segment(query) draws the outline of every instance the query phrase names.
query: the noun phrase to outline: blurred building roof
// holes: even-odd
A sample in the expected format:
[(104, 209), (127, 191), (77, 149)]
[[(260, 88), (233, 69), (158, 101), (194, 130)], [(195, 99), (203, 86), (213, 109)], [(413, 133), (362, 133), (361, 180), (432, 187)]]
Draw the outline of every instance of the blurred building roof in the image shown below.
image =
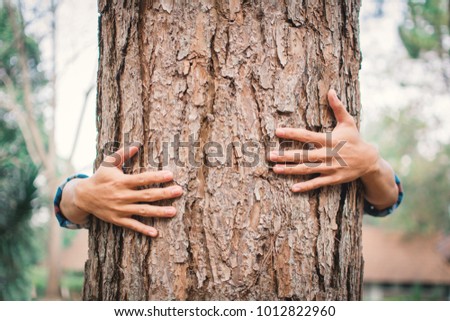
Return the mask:
[(63, 270), (74, 271), (84, 271), (84, 265), (87, 260), (88, 256), (88, 229), (81, 229), (77, 234), (73, 240), (70, 246), (62, 251), (62, 255), (61, 266)]
[(446, 260), (450, 263), (450, 236), (446, 236), (448, 237), (444, 237), (440, 242), (439, 240), (438, 246), (437, 248), (440, 254), (444, 256)]
[(364, 282), (373, 283), (384, 283), (407, 284), (415, 283), (430, 284), (443, 284), (450, 285), (450, 265), (444, 256), (438, 249), (438, 245), (444, 238), (439, 235), (407, 235), (398, 231), (386, 231), (376, 227), (364, 226), (362, 239), (363, 241), (363, 253), (365, 262), (364, 273)]

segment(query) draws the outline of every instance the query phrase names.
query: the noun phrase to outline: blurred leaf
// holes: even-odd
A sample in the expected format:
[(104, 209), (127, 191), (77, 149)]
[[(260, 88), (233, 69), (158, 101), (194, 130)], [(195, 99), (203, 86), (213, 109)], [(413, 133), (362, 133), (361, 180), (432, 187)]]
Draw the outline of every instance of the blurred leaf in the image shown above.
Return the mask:
[[(38, 170), (32, 161), (28, 154), (24, 140), (13, 114), (0, 108), (0, 202), (1, 206), (0, 215), (0, 300), (23, 300), (30, 299), (31, 293), (31, 268), (39, 259), (40, 252), (37, 247), (39, 243), (34, 230), (30, 225), (30, 221), (33, 211), (33, 203), (37, 196), (37, 189), (34, 182), (38, 174)], [(8, 12), (4, 7), (0, 7), (0, 76), (7, 76), (12, 82), (18, 95), (17, 102), (21, 103), (23, 99), (20, 70), (18, 66), (18, 53), (14, 44), (14, 39)], [(33, 91), (45, 83), (44, 74), (38, 70), (40, 59), (39, 45), (32, 38), (26, 37), (25, 46), (31, 73)], [(42, 119), (42, 111), (36, 108), (36, 118)], [(4, 84), (0, 81), (0, 90), (4, 89)]]
[(407, 0), (407, 13), (403, 23), (399, 28), (400, 37), (411, 58), (419, 58), (421, 53), (425, 52), (434, 51), (441, 57), (445, 54), (444, 42), (449, 35), (449, 11), (448, 0)]

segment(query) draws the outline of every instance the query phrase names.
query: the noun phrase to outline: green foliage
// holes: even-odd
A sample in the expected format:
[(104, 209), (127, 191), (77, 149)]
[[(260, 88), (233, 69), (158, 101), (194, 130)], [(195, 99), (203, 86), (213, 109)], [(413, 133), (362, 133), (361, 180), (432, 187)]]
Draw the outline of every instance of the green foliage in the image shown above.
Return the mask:
[[(400, 110), (397, 115), (388, 115), (378, 122), (374, 122), (368, 134), (368, 140), (377, 143), (380, 148), (380, 152), (393, 166), (400, 175), (405, 192), (405, 196), (402, 205), (389, 217), (384, 220), (379, 220), (375, 223), (403, 229), (410, 232), (428, 232), (443, 231), (450, 232), (450, 187), (448, 183), (450, 179), (450, 145), (433, 141), (434, 146), (430, 146), (427, 139), (432, 129), (430, 125), (422, 119), (420, 111), (412, 107), (407, 107)], [(369, 223), (374, 223), (373, 219), (366, 218)]]
[(82, 272), (68, 272), (68, 271), (64, 273), (62, 278), (61, 283), (62, 288), (66, 288), (67, 289), (71, 292), (81, 293), (83, 288), (84, 277), (84, 273)]
[(34, 266), (31, 270), (30, 276), (31, 280), (31, 284), (32, 283), (34, 287), (35, 295), (38, 298), (42, 298), (45, 296), (46, 288), (47, 288), (48, 276), (47, 269), (41, 266)]
[(30, 294), (30, 281), (28, 277), (28, 271), (32, 264), (36, 263), (37, 259), (33, 236), (33, 231), (29, 224), (32, 213), (32, 202), (36, 195), (36, 188), (33, 183), (37, 175), (37, 169), (32, 163), (25, 151), (24, 143), (19, 130), (11, 123), (6, 122), (4, 112), (0, 110), (0, 139), (2, 143), (0, 149), (0, 204), (2, 204), (0, 212), (0, 258), (1, 262), (0, 269), (0, 300), (19, 300), (28, 299)]
[(413, 284), (411, 287), (399, 286), (399, 289), (403, 289), (403, 293), (395, 295), (389, 295), (384, 298), (384, 300), (389, 301), (439, 301), (447, 299), (446, 292), (446, 286), (438, 285), (429, 286), (425, 286), (421, 284)]
[[(36, 201), (36, 189), (34, 182), (38, 174), (38, 170), (29, 157), (24, 139), (12, 113), (0, 108), (0, 251), (0, 300), (19, 300), (30, 299), (31, 291), (30, 267), (40, 258), (34, 231), (30, 225), (30, 219), (32, 215), (33, 205)], [(10, 24), (10, 18), (5, 8), (0, 8), (0, 76), (9, 78), (15, 88), (17, 102), (20, 104), (23, 100), (22, 81), (17, 47), (14, 43), (13, 29)], [(45, 83), (43, 73), (38, 70), (38, 65), (40, 61), (38, 44), (31, 37), (25, 37), (25, 48), (33, 90)], [(4, 83), (0, 82), (0, 90), (5, 89)], [(39, 117), (40, 112), (38, 109), (35, 116)]]
[[(405, 191), (405, 198), (403, 203), (396, 213), (384, 221), (378, 223), (406, 229), (411, 232), (424, 232), (441, 231), (450, 232), (450, 165), (450, 148), (447, 144), (428, 138), (434, 127), (439, 127), (439, 122), (436, 118), (432, 126), (429, 120), (434, 110), (423, 111), (423, 108), (405, 107), (399, 111), (397, 115), (392, 115), (392, 111), (387, 111), (387, 115), (377, 124), (373, 126), (374, 131), (370, 134), (372, 141), (378, 142), (382, 153), (401, 174), (402, 181)], [(442, 73), (443, 79), (448, 87), (449, 83), (448, 65), (450, 54), (449, 38), (450, 34), (450, 0), (407, 0), (407, 9), (404, 21), (399, 27), (399, 35), (411, 58), (420, 59), (417, 63), (426, 63), (429, 58), (434, 59), (438, 58), (442, 63)], [(434, 56), (422, 56), (428, 52), (435, 52)], [(428, 121), (424, 120), (426, 115)], [(369, 218), (368, 221), (375, 222)]]
[[(70, 299), (79, 300), (82, 292), (84, 279), (84, 272), (68, 271), (64, 271), (61, 280), (61, 288), (68, 290), (70, 295)], [(41, 298), (45, 297), (45, 294), (47, 286), (48, 276), (47, 269), (41, 266), (34, 266), (31, 271), (31, 277), (32, 283), (34, 287), (35, 299), (39, 300)]]
[(444, 55), (449, 55), (449, 51), (444, 48), (444, 39), (449, 36), (449, 11), (448, 0), (407, 0), (408, 8), (404, 23), (399, 28), (399, 33), (402, 41), (409, 54), (413, 58), (418, 58), (422, 52), (434, 51), (438, 53), (441, 58)]
[[(19, 62), (19, 53), (17, 49), (17, 46), (14, 41), (14, 36), (13, 29), (10, 22), (11, 21), (8, 10), (4, 7), (0, 7), (0, 73), (5, 73), (17, 87), (22, 83), (21, 72)], [(45, 84), (46, 82), (45, 76), (43, 72), (39, 70), (38, 66), (41, 60), (40, 55), (40, 51), (38, 43), (32, 38), (24, 34), (25, 47), (25, 51), (27, 55), (27, 62), (29, 67), (31, 80), (33, 88), (36, 88)], [(19, 14), (16, 12), (16, 19), (20, 19)], [(4, 85), (0, 82), (0, 88)], [(20, 102), (22, 97), (18, 97)]]

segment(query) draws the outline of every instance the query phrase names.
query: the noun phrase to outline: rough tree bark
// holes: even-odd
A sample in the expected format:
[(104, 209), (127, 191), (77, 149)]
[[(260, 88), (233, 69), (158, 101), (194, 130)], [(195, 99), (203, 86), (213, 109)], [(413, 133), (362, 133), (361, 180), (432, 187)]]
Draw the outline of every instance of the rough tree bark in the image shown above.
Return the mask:
[[(358, 20), (360, 1), (231, 0), (227, 1), (201, 0), (110, 1), (100, 0), (100, 55), (98, 79), (98, 148), (97, 167), (102, 160), (105, 145), (112, 141), (124, 142), (124, 137), (143, 143), (143, 151), (133, 164), (134, 171), (156, 159), (161, 167), (174, 171), (177, 183), (184, 187), (185, 195), (173, 203), (178, 209), (178, 215), (170, 220), (143, 220), (159, 229), (160, 237), (153, 239), (95, 220), (91, 224), (84, 294), (86, 300), (207, 300), (211, 299), (242, 300), (326, 299), (356, 300), (361, 298), (362, 267), (361, 238), (362, 197), (358, 183), (327, 187), (310, 193), (292, 194), (289, 188), (299, 177), (278, 177), (271, 172), (264, 158), (271, 141), (276, 142), (274, 131), (277, 126), (299, 127), (317, 131), (331, 131), (336, 123), (327, 103), (326, 94), (330, 86), (336, 89), (354, 117), (358, 120), (360, 104), (358, 78), (361, 57), (358, 36)], [(176, 166), (173, 149), (168, 155), (164, 151), (164, 142), (173, 142), (176, 135), (186, 143), (193, 134), (203, 147), (210, 140), (231, 147), (231, 164), (217, 164), (213, 149), (196, 148), (193, 156), (211, 166)], [(259, 163), (248, 167), (240, 146), (245, 142), (257, 142)], [(188, 148), (176, 148), (185, 161), (188, 157)]]

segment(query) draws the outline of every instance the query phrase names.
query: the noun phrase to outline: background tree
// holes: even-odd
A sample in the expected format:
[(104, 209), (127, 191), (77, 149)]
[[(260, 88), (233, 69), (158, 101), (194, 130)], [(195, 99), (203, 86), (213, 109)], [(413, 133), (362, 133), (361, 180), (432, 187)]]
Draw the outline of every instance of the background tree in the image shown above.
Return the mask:
[[(37, 168), (28, 154), (25, 142), (14, 114), (0, 108), (0, 204), (2, 204), (0, 216), (0, 274), (0, 300), (22, 300), (29, 299), (31, 294), (30, 268), (39, 258), (36, 249), (35, 235), (30, 225), (30, 220), (32, 213), (32, 201), (37, 198), (34, 182), (37, 175)], [(18, 53), (14, 43), (14, 35), (8, 16), (8, 10), (1, 5), (0, 10), (0, 79), (7, 79), (16, 87), (20, 87), (21, 77), (20, 68), (18, 64)], [(38, 45), (34, 39), (26, 37), (24, 42), (30, 68), (33, 87), (37, 88), (45, 84), (45, 79), (42, 73), (38, 71), (37, 67), (40, 61), (40, 54)], [(23, 101), (23, 91), (17, 91), (17, 101)], [(36, 118), (42, 120), (38, 107), (36, 113)], [(0, 81), (0, 89), (5, 89), (5, 84)]]
[[(362, 196), (356, 183), (328, 187), (309, 193), (294, 195), (288, 189), (297, 178), (280, 178), (271, 173), (264, 159), (277, 126), (301, 127), (318, 131), (330, 131), (336, 124), (328, 107), (326, 93), (330, 87), (336, 88), (352, 114), (358, 119), (359, 109), (358, 74), (360, 63), (358, 32), (359, 1), (309, 2), (306, 7), (299, 1), (191, 1), (187, 2), (143, 1), (111, 2), (100, 0), (100, 61), (98, 81), (98, 167), (111, 142), (124, 142), (124, 137), (143, 143), (143, 150), (133, 164), (133, 172), (153, 161), (157, 166), (173, 170), (177, 181), (185, 190), (184, 196), (173, 204), (178, 208), (178, 215), (172, 220), (143, 220), (158, 227), (160, 238), (152, 239), (93, 219), (90, 231), (89, 259), (86, 266), (84, 298), (117, 300), (176, 299), (360, 299), (362, 264), (360, 241), (362, 206)], [(230, 147), (231, 167), (225, 161), (197, 166), (187, 162), (187, 149), (177, 148), (168, 154), (164, 151), (164, 142), (171, 143), (177, 134), (184, 143), (193, 137), (200, 142), (193, 154), (195, 160), (209, 162), (212, 155), (206, 144), (212, 141)], [(249, 167), (240, 147), (243, 142), (253, 142), (260, 147), (255, 153), (260, 163)], [(178, 153), (187, 164), (176, 167), (173, 153)]]
[(38, 258), (33, 230), (30, 226), (30, 220), (32, 212), (32, 202), (36, 197), (36, 188), (33, 183), (37, 175), (37, 170), (29, 158), (21, 134), (14, 121), (8, 120), (4, 112), (0, 110), (0, 202), (2, 206), (0, 218), (0, 270), (0, 300), (24, 300), (29, 299), (31, 294), (30, 269), (33, 264), (37, 262)]
[[(393, 106), (383, 109), (382, 116), (378, 121), (372, 120), (366, 132), (368, 140), (379, 143), (381, 153), (391, 162), (401, 176), (406, 195), (404, 202), (392, 217), (383, 221), (367, 218), (370, 223), (383, 225), (387, 227), (403, 229), (411, 233), (450, 232), (450, 221), (449, 210), (450, 202), (448, 181), (450, 177), (449, 166), (450, 152), (448, 136), (448, 116), (444, 113), (439, 113), (440, 104), (448, 100), (448, 78), (450, 74), (449, 37), (450, 1), (434, 0), (421, 1), (407, 0), (405, 17), (399, 28), (400, 38), (408, 54), (412, 59), (402, 58), (396, 62), (392, 76), (405, 87), (412, 87), (419, 97), (406, 99), (403, 106)], [(414, 72), (417, 66), (423, 66), (420, 73)], [(408, 74), (403, 74), (401, 70), (408, 70)]]
[[(368, 20), (362, 25), (365, 42), (363, 49), (365, 71), (362, 90), (365, 94), (363, 101), (363, 125), (363, 134), (368, 141), (378, 144), (381, 153), (393, 166), (401, 179), (406, 194), (402, 204), (395, 214), (382, 220), (365, 216), (365, 222), (380, 225), (384, 228), (400, 230), (411, 233), (428, 233), (443, 232), (448, 233), (450, 224), (449, 208), (450, 204), (448, 183), (449, 175), (449, 138), (448, 131), (450, 120), (447, 107), (450, 102), (449, 90), (445, 83), (445, 70), (449, 70), (450, 60), (444, 50), (440, 58), (438, 51), (442, 49), (448, 50), (448, 29), (447, 25), (449, 14), (448, 1), (406, 1), (399, 2), (385, 2), (385, 15), (398, 20), (396, 38), (384, 41), (380, 39), (378, 30), (384, 29), (384, 35), (388, 37), (391, 30), (396, 30), (385, 20), (379, 20), (370, 15), (364, 15)], [(404, 8), (403, 15), (398, 15), (399, 7)], [(438, 40), (437, 33), (441, 34), (442, 39)], [(437, 45), (441, 40), (443, 48)], [(429, 42), (434, 45), (424, 45)]]
[[(47, 106), (45, 119), (39, 114), (38, 101), (38, 96), (35, 91), (33, 75), (34, 77), (35, 70), (27, 50), (29, 38), (25, 33), (25, 23), (20, 6), (16, 6), (9, 0), (5, 0), (3, 4), (7, 12), (6, 21), (9, 25), (11, 45), (9, 49), (16, 53), (11, 62), (16, 70), (16, 79), (12, 78), (7, 72), (1, 72), (0, 79), (3, 85), (0, 94), (2, 107), (11, 112), (14, 116), (21, 131), (29, 155), (35, 165), (39, 170), (45, 180), (45, 188), (41, 189), (46, 204), (49, 212), (53, 211), (53, 196), (59, 181), (59, 176), (56, 160), (54, 133), (54, 119), (56, 107), (56, 79), (55, 54), (53, 54), (52, 67), (50, 74), (51, 91), (50, 102)], [(60, 233), (60, 228), (55, 220), (50, 220), (48, 232), (48, 247), (47, 256), (49, 273), (48, 277), (47, 296), (53, 298), (60, 296), (59, 286), (60, 278), (59, 256), (61, 244)], [(55, 1), (51, 1), (52, 23), (51, 33), (52, 37), (52, 52), (55, 53), (55, 25), (54, 21), (56, 8)]]
[(442, 61), (441, 72), (448, 89), (450, 85), (450, 47), (449, 43), (450, 37), (450, 1), (446, 0), (407, 0), (407, 12), (404, 23), (399, 27), (399, 31), (401, 39), (411, 58), (418, 58), (425, 53), (434, 52)]

